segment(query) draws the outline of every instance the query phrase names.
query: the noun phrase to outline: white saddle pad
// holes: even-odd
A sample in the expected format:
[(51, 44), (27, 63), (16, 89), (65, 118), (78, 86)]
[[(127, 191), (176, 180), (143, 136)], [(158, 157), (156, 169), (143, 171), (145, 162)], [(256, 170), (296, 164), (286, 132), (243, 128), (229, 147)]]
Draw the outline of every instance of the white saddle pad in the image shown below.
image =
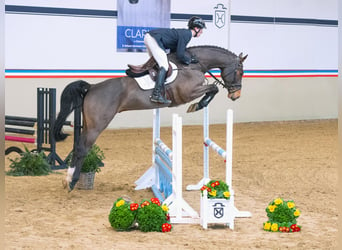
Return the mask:
[[(137, 82), (141, 89), (142, 88), (144, 90), (153, 89), (155, 85), (155, 83), (151, 78), (149, 74), (146, 75), (141, 77), (138, 77), (134, 78)], [(170, 62), (172, 68), (172, 72), (170, 76), (166, 79), (165, 84), (166, 85), (172, 82), (176, 79), (178, 73), (177, 66), (172, 62)]]

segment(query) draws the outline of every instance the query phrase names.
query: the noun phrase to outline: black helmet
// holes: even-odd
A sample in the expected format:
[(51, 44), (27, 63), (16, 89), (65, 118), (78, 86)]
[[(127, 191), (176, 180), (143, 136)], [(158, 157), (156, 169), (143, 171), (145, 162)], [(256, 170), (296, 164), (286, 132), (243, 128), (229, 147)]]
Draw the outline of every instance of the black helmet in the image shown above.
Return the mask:
[(206, 28), (205, 22), (202, 19), (202, 18), (195, 16), (194, 16), (190, 18), (188, 22), (188, 28), (191, 29), (192, 29), (196, 27), (201, 29)]

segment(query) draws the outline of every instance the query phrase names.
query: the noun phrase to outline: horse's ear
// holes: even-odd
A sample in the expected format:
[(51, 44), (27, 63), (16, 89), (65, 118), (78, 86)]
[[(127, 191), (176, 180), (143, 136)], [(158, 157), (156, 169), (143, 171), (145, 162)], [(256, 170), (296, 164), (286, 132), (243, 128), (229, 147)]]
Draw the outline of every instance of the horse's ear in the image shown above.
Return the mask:
[(248, 54), (244, 56), (243, 55), (242, 51), (239, 55), (240, 61), (242, 64), (247, 57), (248, 57)]

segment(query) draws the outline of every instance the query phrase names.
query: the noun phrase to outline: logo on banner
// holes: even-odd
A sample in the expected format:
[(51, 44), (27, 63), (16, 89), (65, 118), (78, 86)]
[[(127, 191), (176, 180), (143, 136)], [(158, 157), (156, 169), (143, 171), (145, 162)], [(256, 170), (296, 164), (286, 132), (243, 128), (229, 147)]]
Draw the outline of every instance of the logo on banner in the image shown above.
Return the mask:
[(225, 208), (224, 204), (220, 203), (216, 203), (213, 205), (214, 211), (213, 209), (214, 215), (214, 217), (218, 219), (222, 218), (224, 215), (224, 206)]
[(225, 26), (226, 20), (226, 12), (227, 8), (222, 4), (218, 4), (216, 5), (218, 6), (214, 7), (215, 11), (215, 26), (218, 26), (216, 27), (221, 28)]

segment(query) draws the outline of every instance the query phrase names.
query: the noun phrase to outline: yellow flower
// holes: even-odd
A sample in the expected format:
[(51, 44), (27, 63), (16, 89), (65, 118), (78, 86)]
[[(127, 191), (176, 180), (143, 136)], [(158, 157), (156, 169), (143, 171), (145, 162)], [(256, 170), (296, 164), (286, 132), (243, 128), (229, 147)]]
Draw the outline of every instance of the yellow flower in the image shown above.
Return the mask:
[(273, 205), (269, 205), (268, 208), (270, 212), (274, 212), (274, 211), (277, 206)]
[(275, 232), (278, 231), (278, 224), (277, 223), (273, 223), (271, 227), (271, 231)]
[(123, 200), (121, 200), (116, 203), (116, 207), (119, 207), (125, 204), (125, 201)]
[(264, 222), (264, 229), (266, 230), (270, 230), (271, 227), (271, 223), (270, 222), (266, 222), (265, 224)]
[(169, 209), (167, 205), (163, 204), (165, 205), (162, 205), (162, 210), (166, 212), (168, 212)]
[(270, 222), (266, 222), (264, 225), (264, 230), (270, 230), (271, 227), (271, 223)]
[(292, 207), (296, 207), (295, 206), (294, 202), (288, 202), (287, 205), (289, 209), (294, 208)]
[(209, 192), (210, 195), (214, 197), (216, 197), (216, 190), (211, 190), (213, 191)]
[(294, 211), (294, 216), (298, 217), (301, 213), (300, 212), (297, 208), (295, 212)]
[(277, 205), (279, 205), (283, 203), (283, 200), (279, 198), (278, 198), (274, 200), (274, 203)]
[(230, 198), (230, 193), (231, 192), (227, 191), (223, 193), (224, 197), (228, 198), (229, 196)]

